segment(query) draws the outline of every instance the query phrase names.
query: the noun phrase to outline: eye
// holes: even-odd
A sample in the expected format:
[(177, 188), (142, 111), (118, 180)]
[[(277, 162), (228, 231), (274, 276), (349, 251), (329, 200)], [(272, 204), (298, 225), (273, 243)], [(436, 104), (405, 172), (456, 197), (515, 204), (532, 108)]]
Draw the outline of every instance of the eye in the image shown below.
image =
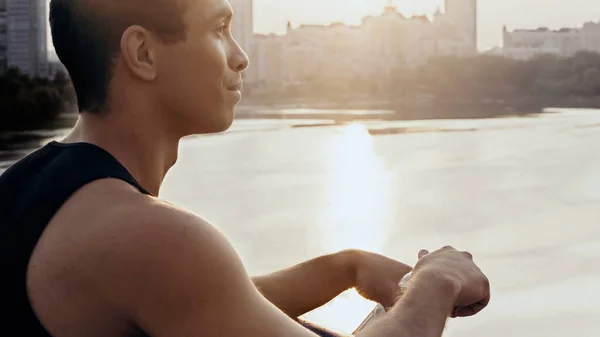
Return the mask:
[(222, 37), (227, 34), (228, 34), (230, 30), (230, 26), (226, 24), (223, 24), (216, 29), (216, 33), (221, 37)]

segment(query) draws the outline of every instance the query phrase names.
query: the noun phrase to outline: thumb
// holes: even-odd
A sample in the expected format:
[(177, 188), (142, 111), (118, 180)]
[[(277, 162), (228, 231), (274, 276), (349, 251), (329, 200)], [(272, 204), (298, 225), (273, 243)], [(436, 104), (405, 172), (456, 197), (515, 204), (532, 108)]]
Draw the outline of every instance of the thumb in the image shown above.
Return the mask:
[(418, 253), (418, 258), (419, 260), (428, 254), (429, 254), (429, 251), (424, 249), (422, 250)]

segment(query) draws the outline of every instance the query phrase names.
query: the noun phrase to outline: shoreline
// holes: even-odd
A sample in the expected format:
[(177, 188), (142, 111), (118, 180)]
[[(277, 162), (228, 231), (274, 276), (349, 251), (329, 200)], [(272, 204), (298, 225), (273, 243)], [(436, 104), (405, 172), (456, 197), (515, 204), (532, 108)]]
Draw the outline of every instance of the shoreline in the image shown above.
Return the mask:
[[(298, 124), (291, 124), (289, 128), (301, 128), (331, 126), (341, 125), (354, 122), (395, 122), (445, 120), (474, 120), (517, 117), (535, 117), (539, 115), (560, 112), (561, 108), (550, 108), (537, 111), (516, 113), (507, 109), (503, 115), (463, 114), (464, 117), (432, 115), (427, 115), (420, 110), (417, 115), (411, 116), (405, 112), (401, 113), (391, 110), (334, 109), (312, 108), (297, 108), (293, 106), (276, 107), (272, 106), (241, 104), (236, 112), (236, 120), (296, 120)], [(18, 160), (31, 149), (38, 147), (47, 140), (58, 137), (67, 129), (73, 126), (77, 120), (78, 114), (74, 113), (61, 114), (57, 119), (43, 127), (29, 130), (7, 131), (0, 131), (0, 170)], [(371, 135), (402, 134), (416, 132), (424, 132), (424, 130), (413, 130), (409, 127), (395, 125), (388, 128), (371, 127), (368, 131)], [(425, 130), (429, 133), (434, 130)]]
[[(394, 110), (379, 106), (377, 110), (366, 109), (362, 106), (352, 103), (353, 108), (349, 109), (338, 106), (323, 106), (319, 104), (292, 104), (266, 105), (255, 102), (246, 102), (240, 104), (236, 110), (236, 120), (301, 120), (322, 121), (322, 123), (315, 123), (292, 125), (292, 128), (332, 126), (361, 121), (366, 122), (393, 122), (443, 120), (473, 120), (518, 117), (535, 117), (539, 115), (558, 112), (566, 108), (558, 107), (544, 108), (518, 111), (504, 105), (495, 105), (503, 109), (490, 114), (489, 110), (465, 109), (458, 112), (454, 109), (448, 109), (444, 110), (440, 107), (432, 109)], [(25, 130), (0, 130), (0, 168), (5, 167), (13, 161), (18, 159), (24, 151), (39, 146), (44, 140), (58, 137), (62, 131), (73, 126), (79, 114), (71, 112), (62, 114), (55, 120), (42, 127)], [(368, 131), (373, 135), (408, 133), (409, 131), (402, 127), (394, 127), (393, 130), (384, 130), (374, 129)], [(481, 108), (470, 104), (470, 108)], [(576, 107), (566, 109), (579, 109)]]
[[(502, 99), (471, 100), (467, 99), (445, 99), (430, 97), (418, 97), (398, 99), (343, 97), (327, 99), (309, 98), (311, 97), (269, 99), (251, 96), (243, 99), (236, 109), (236, 118), (243, 119), (322, 119), (333, 120), (337, 122), (347, 122), (374, 119), (386, 121), (426, 120), (439, 119), (474, 119), (501, 118), (509, 116), (525, 116), (543, 113), (546, 107), (552, 107), (564, 109), (584, 108), (589, 109), (600, 109), (600, 97), (588, 99), (575, 97), (554, 99), (533, 97)], [(66, 120), (75, 120), (77, 116), (77, 108), (72, 108), (71, 112), (63, 113), (56, 118), (44, 123), (39, 123), (32, 127), (20, 129), (0, 129), (0, 134), (15, 132), (52, 129), (64, 124)]]

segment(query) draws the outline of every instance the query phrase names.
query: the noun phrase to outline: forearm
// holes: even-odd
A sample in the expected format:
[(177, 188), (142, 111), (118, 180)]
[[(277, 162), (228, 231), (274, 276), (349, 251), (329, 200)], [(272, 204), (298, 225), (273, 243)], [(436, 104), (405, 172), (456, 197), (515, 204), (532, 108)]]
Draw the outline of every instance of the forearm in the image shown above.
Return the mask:
[(320, 257), (272, 274), (253, 278), (254, 283), (264, 297), (292, 318), (296, 318), (327, 303), (346, 290), (354, 287), (355, 277), (352, 259), (352, 252), (346, 251)]
[(431, 281), (423, 278), (419, 280), (415, 280), (415, 285), (408, 289), (392, 310), (385, 316), (368, 327), (356, 336), (359, 337), (438, 337), (442, 336), (447, 320), (453, 309), (453, 303), (452, 299), (455, 295), (454, 290), (449, 284), (440, 286), (436, 286), (432, 285)]

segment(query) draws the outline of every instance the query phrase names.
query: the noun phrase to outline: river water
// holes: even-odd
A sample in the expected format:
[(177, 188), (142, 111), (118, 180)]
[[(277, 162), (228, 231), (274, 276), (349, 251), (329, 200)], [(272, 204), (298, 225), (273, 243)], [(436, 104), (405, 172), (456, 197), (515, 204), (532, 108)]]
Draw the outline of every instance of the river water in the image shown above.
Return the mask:
[[(402, 122), (366, 122), (343, 125), (307, 127), (310, 121), (278, 120), (237, 120), (229, 132), (219, 135), (190, 137), (181, 142), (178, 164), (168, 173), (160, 197), (198, 213), (210, 220), (230, 238), (252, 274), (265, 273), (323, 254), (347, 248), (368, 249), (413, 264), (420, 248), (436, 249), (448, 244), (471, 252), (492, 283), (493, 299), (488, 308), (478, 316), (449, 322), (446, 336), (477, 337), (600, 336), (600, 159), (600, 110), (557, 110), (539, 116), (478, 120), (445, 120)], [(327, 306), (308, 315), (310, 319), (350, 333), (374, 305), (349, 291)], [(59, 137), (64, 131), (60, 130), (49, 138)]]

